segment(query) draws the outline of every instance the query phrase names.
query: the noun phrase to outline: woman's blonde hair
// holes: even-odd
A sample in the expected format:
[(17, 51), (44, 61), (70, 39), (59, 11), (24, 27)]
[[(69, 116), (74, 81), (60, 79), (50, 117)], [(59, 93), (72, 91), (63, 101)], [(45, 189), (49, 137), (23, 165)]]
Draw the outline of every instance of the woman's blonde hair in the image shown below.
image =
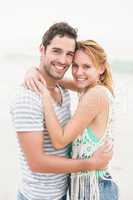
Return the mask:
[(113, 82), (111, 70), (110, 66), (107, 60), (107, 55), (105, 51), (96, 41), (90, 40), (84, 40), (86, 41), (81, 41), (77, 43), (77, 49), (75, 50), (82, 50), (88, 55), (91, 57), (92, 61), (98, 69), (99, 66), (103, 66), (105, 70), (104, 70), (103, 74), (100, 75), (99, 80), (100, 78), (100, 83), (109, 89), (113, 95)]

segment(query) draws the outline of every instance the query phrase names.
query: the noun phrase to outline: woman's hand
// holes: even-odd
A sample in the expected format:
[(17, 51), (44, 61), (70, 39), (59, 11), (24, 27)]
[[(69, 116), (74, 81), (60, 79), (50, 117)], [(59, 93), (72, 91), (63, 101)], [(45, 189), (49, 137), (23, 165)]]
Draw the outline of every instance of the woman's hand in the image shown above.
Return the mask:
[(35, 82), (36, 88), (36, 92), (42, 97), (47, 96), (45, 95), (50, 96), (51, 96), (49, 90), (47, 88), (46, 82), (47, 81), (43, 80), (43, 84), (40, 80), (39, 82), (36, 78)]
[(24, 79), (24, 84), (27, 88), (32, 90), (36, 92), (37, 94), (38, 92), (38, 88), (37, 84), (38, 86), (37, 82), (39, 81), (45, 85), (46, 83), (43, 77), (37, 68), (33, 67), (35, 68), (30, 68), (26, 73)]

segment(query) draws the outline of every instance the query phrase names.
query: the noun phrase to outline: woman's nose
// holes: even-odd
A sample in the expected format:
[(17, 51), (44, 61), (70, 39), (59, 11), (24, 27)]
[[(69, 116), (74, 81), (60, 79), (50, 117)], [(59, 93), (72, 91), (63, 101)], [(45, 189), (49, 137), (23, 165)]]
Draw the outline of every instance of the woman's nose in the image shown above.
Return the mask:
[(76, 72), (77, 75), (82, 75), (83, 73), (83, 69), (79, 67), (77, 70), (77, 74)]

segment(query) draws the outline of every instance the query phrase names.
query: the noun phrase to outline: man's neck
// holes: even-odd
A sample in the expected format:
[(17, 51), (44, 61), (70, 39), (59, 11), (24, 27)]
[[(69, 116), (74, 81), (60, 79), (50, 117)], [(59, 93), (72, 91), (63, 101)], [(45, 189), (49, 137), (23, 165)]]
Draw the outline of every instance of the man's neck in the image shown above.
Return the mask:
[(46, 82), (47, 86), (47, 88), (50, 90), (54, 90), (52, 89), (56, 88), (57, 84), (58, 84), (58, 80), (55, 79), (49, 76), (43, 68), (42, 66), (39, 66), (39, 70), (44, 78)]
[(62, 97), (61, 92), (58, 86), (58, 80), (55, 79), (48, 75), (46, 71), (44, 70), (42, 66), (39, 66), (39, 70), (42, 75), (43, 76), (45, 80), (47, 85), (47, 89), (49, 90), (52, 97), (55, 102), (61, 105), (62, 101)]

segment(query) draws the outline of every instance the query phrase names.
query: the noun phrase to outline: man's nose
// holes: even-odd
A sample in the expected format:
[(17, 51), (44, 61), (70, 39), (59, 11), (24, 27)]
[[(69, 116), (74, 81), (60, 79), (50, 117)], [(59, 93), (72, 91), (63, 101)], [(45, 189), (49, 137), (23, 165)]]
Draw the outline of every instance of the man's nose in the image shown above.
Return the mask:
[(61, 55), (59, 60), (60, 64), (63, 64), (61, 65), (66, 64), (67, 60), (67, 57), (64, 53), (63, 55)]

